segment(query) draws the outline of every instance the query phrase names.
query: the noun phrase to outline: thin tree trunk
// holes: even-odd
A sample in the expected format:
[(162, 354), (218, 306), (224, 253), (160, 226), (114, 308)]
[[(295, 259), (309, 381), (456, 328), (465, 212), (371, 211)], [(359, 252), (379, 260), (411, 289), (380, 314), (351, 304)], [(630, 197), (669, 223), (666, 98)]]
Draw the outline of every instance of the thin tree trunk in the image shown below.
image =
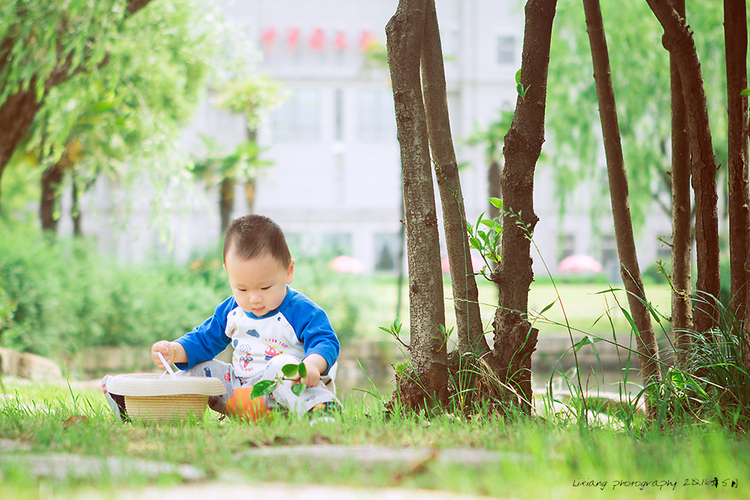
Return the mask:
[(219, 203), (220, 207), (221, 229), (221, 234), (224, 234), (231, 220), (232, 213), (234, 206), (234, 189), (236, 183), (234, 177), (227, 177), (222, 180), (220, 184), (220, 199)]
[(529, 0), (525, 7), (525, 29), (522, 53), (521, 82), (527, 91), (516, 99), (516, 108), (510, 128), (504, 139), (505, 166), (502, 175), (502, 188), (504, 203), (501, 261), (490, 275), (498, 288), (498, 306), (493, 323), (494, 343), (492, 366), (502, 381), (511, 386), (517, 395), (508, 395), (511, 400), (515, 400), (523, 411), (530, 412), (533, 395), (531, 385), (531, 355), (536, 348), (538, 332), (528, 321), (528, 291), (533, 278), (530, 238), (538, 221), (533, 204), (533, 187), (534, 173), (544, 140), (544, 123), (551, 31), (556, 9), (556, 0)]
[[(63, 82), (83, 67), (71, 68), (71, 55), (61, 50), (57, 52), (60, 57), (66, 56), (66, 60), (58, 59), (56, 68), (49, 76), (44, 83), (44, 91), (37, 101), (37, 77), (32, 77), (26, 90), (22, 89), (8, 97), (0, 106), (0, 170), (0, 182), (1, 182), (4, 169), (26, 133), (33, 123), (36, 114), (41, 107), (50, 88)], [(15, 41), (11, 38), (4, 38), (0, 44), (0, 70), (1, 70)], [(128, 0), (128, 15), (131, 15), (146, 5), (151, 0)], [(94, 43), (104, 43), (95, 39)]]
[(704, 296), (699, 298), (694, 313), (694, 323), (696, 331), (705, 332), (714, 325), (718, 314), (710, 297), (718, 298), (720, 291), (718, 219), (716, 174), (717, 170), (712, 143), (701, 70), (692, 35), (685, 21), (666, 0), (646, 0), (664, 29), (663, 44), (673, 57), (679, 71), (681, 85), (686, 107), (692, 162), (692, 185), (695, 197), (697, 277), (696, 291)]
[(422, 70), (421, 74), (429, 142), (434, 160), (437, 182), (443, 209), (444, 229), (449, 262), (456, 324), (457, 343), (460, 356), (469, 353), (480, 355), (490, 350), (484, 336), (479, 306), (478, 290), (473, 270), (466, 224), (465, 207), (450, 126), (445, 75), (436, 8), (434, 0), (427, 0), (424, 37), (421, 56)]
[[(730, 242), (731, 296), (731, 307), (746, 326), (750, 304), (750, 287), (748, 271), (750, 267), (750, 192), (748, 176), (750, 127), (748, 111), (748, 97), (740, 94), (748, 86), (747, 69), (747, 47), (748, 41), (746, 4), (745, 0), (724, 0), (724, 16), (728, 109), (728, 186)], [(750, 370), (750, 333), (744, 325), (745, 338), (743, 355), (745, 367)]]
[(71, 184), (72, 182), (71, 193), (72, 202), (71, 211), (71, 217), (73, 224), (73, 232), (74, 236), (79, 238), (83, 236), (82, 227), (82, 216), (80, 208), (79, 190), (78, 181), (75, 174), (75, 170), (71, 170)]
[(748, 275), (745, 265), (748, 255), (750, 228), (750, 192), (748, 174), (748, 98), (739, 94), (748, 86), (747, 69), (747, 20), (745, 0), (724, 0), (724, 18), (728, 108), (728, 191), (730, 255), (732, 309), (741, 320), (744, 316), (747, 301)]
[(620, 140), (620, 134), (610, 69), (610, 65), (599, 0), (583, 0), (588, 34), (591, 48), (595, 79), (608, 173), (616, 242), (622, 277), (627, 294), (629, 306), (636, 329), (641, 375), (646, 386), (661, 379), (658, 361), (658, 351), (641, 277), (630, 215), (627, 177)]
[(62, 164), (64, 157), (63, 155), (63, 159), (51, 165), (42, 173), (41, 180), (41, 195), (39, 215), (42, 229), (51, 233), (56, 233), (58, 228), (59, 213), (60, 187), (62, 183), (64, 174), (64, 168)]
[(425, 0), (400, 0), (396, 12), (386, 25), (388, 61), (394, 97), (398, 138), (400, 143), (406, 231), (410, 306), (410, 358), (413, 376), (399, 378), (399, 395), (407, 406), (416, 408), (431, 400), (444, 401), (447, 395), (447, 348), (440, 326), (445, 324), (445, 318), (440, 257), (437, 214), (435, 204), (426, 120), (420, 81), (420, 58), (425, 26)]
[[(672, 194), (672, 229), (671, 274), (672, 286), (671, 309), (672, 313), (671, 326), (675, 344), (678, 364), (685, 368), (690, 344), (690, 337), (686, 332), (692, 329), (691, 262), (692, 233), (691, 228), (691, 199), (690, 180), (691, 176), (690, 147), (687, 129), (686, 111), (678, 69), (673, 56), (670, 55), (672, 130), (671, 190)], [(679, 14), (684, 16), (685, 12), (684, 0), (672, 0), (672, 4)]]

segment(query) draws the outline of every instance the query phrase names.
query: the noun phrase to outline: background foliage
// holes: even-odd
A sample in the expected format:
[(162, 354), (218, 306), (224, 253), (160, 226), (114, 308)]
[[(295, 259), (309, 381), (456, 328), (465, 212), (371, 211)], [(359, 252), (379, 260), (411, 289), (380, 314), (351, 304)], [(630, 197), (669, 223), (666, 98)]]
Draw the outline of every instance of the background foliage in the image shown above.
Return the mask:
[[(231, 294), (219, 259), (215, 257), (199, 258), (186, 265), (155, 259), (147, 263), (122, 265), (96, 251), (88, 240), (53, 240), (41, 238), (38, 231), (27, 226), (0, 221), (0, 346), (57, 358), (73, 356), (82, 349), (91, 346), (147, 346), (158, 340), (176, 338), (211, 316), (216, 305)], [(342, 341), (349, 341), (355, 334), (363, 312), (368, 305), (360, 277), (339, 275), (328, 269), (324, 258), (301, 259), (297, 264), (294, 286), (317, 302), (325, 309)]]

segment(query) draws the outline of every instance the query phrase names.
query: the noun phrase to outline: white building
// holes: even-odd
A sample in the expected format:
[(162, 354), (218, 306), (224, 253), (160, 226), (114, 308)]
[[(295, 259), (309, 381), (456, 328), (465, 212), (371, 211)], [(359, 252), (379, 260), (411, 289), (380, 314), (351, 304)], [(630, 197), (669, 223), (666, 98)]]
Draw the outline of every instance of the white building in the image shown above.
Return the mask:
[[(368, 270), (393, 271), (399, 246), (400, 212), (400, 162), (388, 70), (368, 65), (363, 49), (374, 40), (385, 45), (384, 27), (396, 10), (396, 0), (218, 0), (229, 22), (241, 27), (262, 58), (257, 70), (280, 81), (292, 92), (286, 102), (262, 123), (258, 140), (265, 149), (264, 158), (273, 161), (258, 181), (255, 209), (279, 222), (293, 244), (304, 249), (332, 248), (360, 259)], [(498, 118), (500, 109), (513, 109), (516, 103), (515, 74), (519, 68), (523, 34), (522, 2), (514, 0), (437, 0), (437, 9), (444, 51), (453, 137), (459, 163), (469, 163), (461, 174), (468, 221), (474, 221), (487, 207), (486, 171), (482, 147), (467, 147), (463, 142), (477, 126), (484, 126)], [(553, 273), (560, 257), (574, 253), (590, 254), (607, 264), (613, 259), (613, 227), (600, 227), (601, 238), (594, 237), (584, 196), (576, 197), (583, 202), (560, 223), (552, 198), (549, 170), (539, 166), (536, 179), (535, 207), (540, 219), (535, 232), (536, 243)], [(219, 238), (219, 220), (214, 194), (200, 190), (174, 225), (175, 239), (169, 250), (184, 261), (196, 252), (211, 251)], [(199, 133), (213, 136), (225, 144), (236, 144), (246, 139), (243, 118), (212, 108), (209, 101), (202, 103), (192, 129), (186, 132), (186, 143), (195, 145)], [(137, 256), (143, 249), (161, 245), (154, 229), (134, 237), (131, 228), (127, 237), (102, 226), (88, 232), (105, 236), (119, 252)], [(656, 259), (659, 245), (656, 236), (670, 233), (669, 219), (657, 217), (650, 220), (639, 241), (639, 255), (644, 268)], [(248, 211), (238, 191), (236, 216)], [(534, 256), (536, 275), (546, 274), (539, 258)]]

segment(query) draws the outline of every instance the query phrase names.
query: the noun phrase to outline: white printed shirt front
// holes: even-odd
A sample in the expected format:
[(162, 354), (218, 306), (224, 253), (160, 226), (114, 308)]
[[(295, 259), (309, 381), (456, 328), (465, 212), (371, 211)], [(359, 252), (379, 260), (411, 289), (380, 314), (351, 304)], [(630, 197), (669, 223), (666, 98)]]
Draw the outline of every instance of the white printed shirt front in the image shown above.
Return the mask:
[(236, 307), (227, 316), (227, 321), (225, 333), (231, 340), (231, 344), (234, 349), (232, 363), (237, 376), (241, 378), (254, 378), (262, 374), (268, 362), (274, 357), (281, 354), (287, 354), (301, 360), (305, 356), (303, 346), (298, 339), (292, 326), (281, 312), (260, 318), (248, 316), (240, 307)]

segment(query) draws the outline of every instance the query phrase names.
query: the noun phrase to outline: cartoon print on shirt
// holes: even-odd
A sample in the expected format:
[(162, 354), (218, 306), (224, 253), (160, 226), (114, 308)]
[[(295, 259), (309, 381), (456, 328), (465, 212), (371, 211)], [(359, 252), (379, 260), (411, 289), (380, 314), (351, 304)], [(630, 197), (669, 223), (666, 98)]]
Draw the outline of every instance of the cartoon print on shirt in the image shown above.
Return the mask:
[(251, 329), (246, 331), (246, 334), (251, 337), (258, 338), (260, 337), (260, 335), (257, 330), (253, 329)]
[(280, 352), (277, 351), (276, 347), (272, 346), (269, 345), (265, 350), (265, 358), (263, 358), (267, 361), (271, 360), (272, 358), (280, 354), (283, 354), (283, 350)]
[[(238, 346), (235, 346), (236, 350), (245, 354), (241, 356), (238, 356), (237, 360), (239, 364), (241, 369), (247, 370), (249, 366), (252, 362), (253, 358), (250, 354), (251, 350), (251, 346), (246, 344), (242, 344)], [(236, 338), (233, 343), (237, 342)]]

